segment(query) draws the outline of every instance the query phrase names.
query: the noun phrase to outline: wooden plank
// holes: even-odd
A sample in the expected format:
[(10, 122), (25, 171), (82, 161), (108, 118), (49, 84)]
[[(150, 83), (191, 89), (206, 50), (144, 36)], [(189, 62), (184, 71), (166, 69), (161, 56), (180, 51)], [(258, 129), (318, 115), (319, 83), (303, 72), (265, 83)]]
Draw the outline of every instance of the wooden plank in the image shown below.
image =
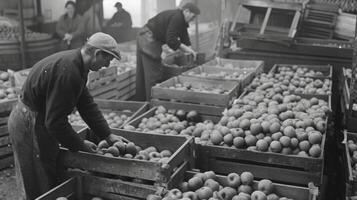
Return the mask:
[(0, 117), (0, 133), (2, 131), (1, 128), (2, 126), (7, 124), (8, 120), (8, 117)]
[(4, 157), (8, 156), (13, 153), (12, 149), (13, 148), (9, 145), (1, 147), (0, 148), (0, 160), (3, 156)]
[(95, 196), (107, 197), (108, 194), (120, 195), (125, 197), (137, 199), (137, 198), (144, 199), (150, 194), (154, 194), (161, 189), (154, 186), (129, 182), (99, 177), (94, 176), (82, 173), (83, 190), (84, 192)]
[(117, 99), (121, 100), (125, 100), (129, 99), (135, 95), (136, 94), (136, 90), (134, 89), (129, 92), (121, 96), (117, 97)]
[(0, 126), (0, 137), (3, 136), (8, 135), (9, 134), (8, 127), (7, 125), (3, 126)]
[(90, 92), (92, 96), (96, 96), (106, 92), (109, 91), (113, 90), (117, 88), (117, 82), (113, 82), (111, 83), (106, 85), (102, 87), (98, 88), (94, 90), (90, 90)]
[(293, 38), (295, 35), (298, 23), (301, 15), (300, 11), (296, 11), (291, 25), (290, 28), (288, 36), (289, 37)]
[(2, 136), (4, 137), (0, 137), (0, 147), (9, 145), (10, 144), (10, 140), (9, 136)]
[(63, 197), (70, 198), (75, 196), (75, 194), (77, 186), (77, 178), (75, 177), (73, 177), (54, 188), (37, 198), (34, 200), (53, 200), (58, 198), (59, 197)]
[(9, 99), (3, 100), (0, 102), (0, 111), (1, 115), (8, 115), (11, 111), (12, 109), (16, 104), (18, 100), (17, 98), (13, 99)]
[(13, 155), (10, 155), (6, 157), (0, 159), (0, 170), (5, 168), (12, 167), (14, 163), (14, 160)]
[(262, 24), (260, 30), (259, 34), (263, 35), (267, 26), (268, 20), (269, 20), (272, 9), (272, 7), (268, 7), (266, 13)]

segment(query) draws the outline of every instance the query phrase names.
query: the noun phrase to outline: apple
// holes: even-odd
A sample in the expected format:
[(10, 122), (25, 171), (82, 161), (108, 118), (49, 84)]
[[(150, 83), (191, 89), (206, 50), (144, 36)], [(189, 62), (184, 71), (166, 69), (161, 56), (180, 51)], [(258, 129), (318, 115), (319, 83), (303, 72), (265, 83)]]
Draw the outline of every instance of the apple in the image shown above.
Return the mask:
[(221, 198), (219, 199), (226, 200), (231, 200), (233, 197), (234, 196), (237, 194), (236, 190), (230, 187), (224, 187), (222, 190), (218, 191), (217, 195), (219, 195), (217, 196)]
[(205, 182), (207, 179), (207, 178), (206, 174), (202, 173), (198, 173), (194, 175), (194, 177), (198, 177), (203, 181), (201, 182)]
[(213, 193), (212, 189), (208, 187), (205, 187), (205, 186), (201, 188), (196, 191), (196, 193), (199, 199), (207, 199), (211, 197), (212, 197)]
[(214, 171), (207, 171), (203, 173), (206, 175), (207, 179), (211, 179), (215, 180), (216, 179), (216, 175)]
[(152, 194), (151, 194), (147, 196), (146, 200), (162, 200), (162, 198), (160, 196)]
[(203, 183), (202, 179), (198, 177), (194, 177), (190, 179), (189, 178), (188, 184), (189, 190), (194, 191), (195, 191), (199, 188), (202, 187)]
[(252, 173), (248, 172), (243, 172), (240, 177), (241, 179), (241, 183), (244, 185), (251, 185), (253, 183), (254, 177)]
[(196, 192), (190, 191), (185, 192), (183, 194), (183, 198), (189, 198), (191, 200), (198, 200), (198, 196)]
[(267, 200), (279, 200), (279, 196), (275, 195), (277, 194), (272, 193), (267, 196)]
[(209, 187), (213, 190), (211, 191), (217, 191), (219, 190), (219, 186), (220, 186), (218, 182), (212, 179), (207, 179), (204, 184), (204, 186)]
[(188, 182), (183, 182), (179, 185), (179, 189), (183, 192), (185, 192), (189, 191)]
[(237, 173), (231, 173), (229, 174), (228, 174), (227, 178), (228, 186), (234, 188), (236, 188), (241, 184), (240, 177)]
[(249, 194), (249, 195), (253, 192), (253, 188), (251, 186), (247, 185), (240, 185), (238, 188), (238, 192), (241, 193)]
[(254, 191), (251, 195), (251, 200), (267, 200), (267, 198), (266, 194), (261, 191)]
[(258, 186), (258, 190), (262, 191), (263, 192), (267, 195), (271, 194), (272, 193), (274, 188), (273, 185), (272, 181), (271, 181), (267, 179), (263, 179), (259, 181)]
[(182, 198), (182, 194), (183, 195), (181, 191), (180, 190), (175, 188), (175, 189), (170, 190), (167, 195), (167, 197), (174, 199), (178, 199)]

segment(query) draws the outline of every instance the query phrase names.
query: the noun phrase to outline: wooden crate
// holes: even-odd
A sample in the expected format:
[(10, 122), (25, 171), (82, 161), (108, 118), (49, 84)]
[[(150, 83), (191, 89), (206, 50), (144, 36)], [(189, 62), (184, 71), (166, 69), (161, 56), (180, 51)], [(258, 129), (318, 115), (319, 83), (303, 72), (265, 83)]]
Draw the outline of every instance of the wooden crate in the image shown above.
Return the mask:
[(217, 58), (215, 59), (210, 61), (202, 65), (205, 66), (214, 66), (228, 68), (232, 69), (249, 70), (254, 70), (256, 74), (258, 74), (264, 71), (264, 61), (258, 60), (243, 60), (235, 59), (221, 58)]
[(356, 196), (357, 194), (357, 179), (356, 174), (353, 173), (352, 167), (352, 163), (347, 141), (350, 140), (354, 140), (352, 141), (357, 142), (357, 135), (356, 133), (348, 132), (346, 129), (343, 133), (344, 137), (344, 139), (342, 142), (343, 148), (344, 146), (343, 158), (344, 166), (346, 173), (345, 179), (346, 183), (346, 195), (349, 196)]
[(212, 170), (217, 173), (222, 174), (228, 174), (232, 172), (241, 173), (245, 171), (251, 171), (257, 178), (261, 179), (266, 178), (279, 183), (287, 183), (297, 185), (307, 185), (310, 181), (317, 185), (321, 185), (322, 183), (324, 160), (324, 154), (326, 134), (324, 134), (322, 142), (322, 152), (319, 158), (305, 157), (301, 157), (294, 155), (288, 155), (266, 152), (261, 152), (251, 151), (244, 149), (235, 149), (227, 147), (197, 144), (196, 148), (197, 161), (196, 166), (200, 169), (205, 171)]
[(126, 200), (141, 199), (146, 199), (147, 196), (151, 194), (160, 194), (163, 189), (159, 187), (157, 187), (140, 184), (122, 181), (118, 179), (112, 179), (94, 176), (89, 174), (83, 173), (76, 173), (76, 176), (70, 178), (61, 184), (42, 195), (35, 200), (53, 200), (59, 197), (65, 197), (71, 200), (89, 200), (93, 197), (99, 197), (104, 198), (108, 200), (113, 200), (122, 199)]
[[(147, 102), (143, 102), (127, 101), (113, 100), (95, 99), (95, 103), (98, 105), (99, 109), (103, 112), (114, 112), (119, 115), (124, 114), (128, 116), (129, 118), (125, 121), (121, 127), (128, 123), (128, 122), (144, 113), (149, 109), (149, 105)], [(83, 125), (86, 126), (85, 124), (79, 124), (80, 125), (76, 130), (80, 130)], [(78, 124), (74, 124), (74, 125), (78, 125)]]
[[(303, 186), (304, 187), (290, 185), (275, 183), (273, 183), (274, 187), (274, 193), (278, 195), (279, 196), (290, 198), (296, 200), (316, 200), (318, 196), (318, 188), (311, 184)], [(175, 184), (173, 184), (174, 187), (168, 189), (178, 188), (180, 184), (184, 181), (187, 181), (194, 176), (194, 175), (198, 173), (194, 171), (187, 171), (183, 176), (178, 176), (178, 178), (180, 178), (175, 180)], [(218, 175), (216, 175), (216, 181), (221, 185), (224, 187), (228, 185), (226, 176)], [(253, 188), (257, 188), (258, 184), (258, 181), (254, 180)], [(253, 175), (255, 176), (254, 172)]]
[[(240, 94), (239, 87), (239, 83), (223, 81), (211, 80), (193, 77), (177, 76), (179, 77), (174, 77), (168, 80), (156, 85), (152, 89), (152, 99), (169, 100), (175, 100), (180, 102), (201, 104), (208, 105), (214, 105), (222, 107), (227, 107), (231, 105), (234, 98)], [(188, 83), (194, 86), (198, 86), (220, 87), (224, 89), (229, 91), (228, 94), (214, 94), (206, 92), (198, 92), (182, 90), (173, 89), (169, 89), (170, 86), (173, 86), (178, 83)]]
[[(73, 152), (61, 147), (59, 157), (64, 166), (71, 168), (77, 168), (94, 172), (98, 172), (107, 174), (146, 180), (161, 186), (167, 186), (170, 182), (171, 178), (180, 167), (185, 166), (189, 163), (192, 168), (194, 143), (192, 137), (176, 136), (172, 136), (144, 133), (131, 132), (129, 131), (112, 129), (112, 133), (122, 136), (142, 147), (146, 148), (150, 146), (154, 146), (161, 150), (165, 149), (170, 150), (173, 154), (166, 163), (162, 163), (140, 160), (117, 157), (111, 157), (83, 152)], [(88, 136), (91, 134), (89, 129), (86, 129), (79, 133), (84, 137)]]
[[(185, 76), (190, 76), (203, 78), (207, 79), (220, 80), (232, 81), (236, 81), (240, 83), (240, 90), (243, 90), (252, 80), (255, 77), (256, 73), (255, 69), (228, 69), (220, 67), (210, 66), (199, 66), (183, 73), (182, 75)], [(222, 76), (219, 76), (220, 73), (224, 73), (228, 75), (234, 73), (243, 74), (243, 78), (226, 78)], [(201, 76), (199, 75), (203, 73), (207, 74), (205, 75), (207, 76)]]
[(272, 68), (269, 73), (275, 73), (278, 71), (279, 67), (286, 67), (293, 68), (291, 67), (296, 66), (299, 68), (308, 68), (309, 70), (313, 70), (319, 72), (320, 72), (324, 75), (320, 76), (301, 76), (303, 77), (307, 77), (312, 78), (316, 77), (317, 78), (327, 78), (332, 79), (332, 75), (333, 67), (330, 65), (305, 65), (297, 64), (299, 65), (289, 64), (275, 64)]
[(13, 160), (13, 153), (8, 129), (7, 122), (8, 117), (3, 117), (1, 118), (0, 119), (0, 170), (6, 168), (13, 166), (14, 161)]

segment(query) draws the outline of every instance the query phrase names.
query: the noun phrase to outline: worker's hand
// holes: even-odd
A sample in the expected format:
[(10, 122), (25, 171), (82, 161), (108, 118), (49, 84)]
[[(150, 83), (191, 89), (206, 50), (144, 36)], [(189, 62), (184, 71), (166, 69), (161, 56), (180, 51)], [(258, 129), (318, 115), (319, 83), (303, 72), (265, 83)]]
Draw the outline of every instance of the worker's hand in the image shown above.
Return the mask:
[(91, 153), (96, 153), (97, 151), (97, 145), (96, 145), (93, 143), (87, 140), (84, 140), (83, 151)]
[(125, 143), (129, 143), (130, 141), (125, 138), (124, 137), (113, 134), (110, 134), (106, 139), (107, 143), (110, 145), (115, 143), (116, 142), (121, 141)]
[(193, 50), (190, 48), (190, 52), (189, 50), (188, 53), (192, 54), (195, 61), (197, 58), (197, 53)]

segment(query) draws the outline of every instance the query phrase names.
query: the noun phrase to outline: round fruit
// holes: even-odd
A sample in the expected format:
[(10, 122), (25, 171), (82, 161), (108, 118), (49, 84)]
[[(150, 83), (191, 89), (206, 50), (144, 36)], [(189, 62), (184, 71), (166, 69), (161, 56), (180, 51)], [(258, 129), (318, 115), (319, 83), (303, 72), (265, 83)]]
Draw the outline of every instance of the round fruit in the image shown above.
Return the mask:
[(236, 137), (233, 139), (233, 143), (236, 148), (244, 148), (245, 143), (245, 139), (242, 137)]
[(219, 190), (219, 186), (220, 186), (218, 182), (212, 179), (207, 179), (204, 184), (204, 186), (208, 187), (212, 189), (212, 191), (217, 191)]
[(178, 189), (175, 188), (175, 189), (170, 190), (167, 195), (168, 197), (174, 199), (178, 199), (182, 198), (182, 192)]
[(250, 127), (250, 120), (248, 119), (244, 119), (239, 123), (239, 127), (245, 130), (249, 129)]
[(207, 199), (213, 195), (213, 192), (211, 188), (207, 187), (203, 187), (199, 189), (196, 192), (197, 195), (199, 199)]
[(289, 147), (290, 146), (290, 142), (291, 142), (289, 137), (287, 136), (282, 136), (279, 140), (283, 147)]
[(258, 186), (258, 190), (262, 191), (263, 192), (267, 195), (271, 194), (272, 193), (274, 188), (273, 185), (272, 181), (271, 181), (267, 179), (263, 179), (259, 181)]
[(198, 196), (196, 192), (190, 191), (185, 192), (183, 194), (183, 198), (187, 198), (191, 200), (198, 200)]
[(201, 187), (202, 187), (203, 183), (202, 179), (198, 177), (194, 177), (190, 179), (189, 178), (188, 184), (189, 190), (194, 191)]
[(228, 174), (227, 178), (227, 182), (229, 187), (236, 188), (241, 184), (240, 177), (237, 173), (231, 173), (229, 174)]
[(252, 135), (256, 135), (262, 132), (263, 130), (263, 129), (260, 123), (254, 123), (250, 125), (250, 130), (252, 134)]
[(277, 141), (284, 135), (280, 132), (275, 132), (277, 133), (272, 134), (272, 139)]
[(233, 144), (233, 140), (234, 138), (232, 134), (226, 134), (223, 139), (224, 143), (228, 145), (232, 145)]
[(287, 136), (291, 138), (296, 137), (295, 129), (291, 126), (288, 126), (284, 128), (284, 132), (283, 132), (285, 136)]
[(216, 175), (215, 172), (211, 171), (207, 171), (203, 173), (206, 175), (207, 179), (211, 179), (215, 180), (216, 179)]
[(297, 138), (291, 138), (290, 142), (290, 146), (293, 150), (294, 149), (299, 145), (299, 142)]
[(241, 174), (241, 183), (245, 185), (251, 185), (253, 183), (254, 177), (252, 173), (248, 172), (244, 172), (242, 173)]
[(272, 152), (276, 153), (280, 153), (282, 148), (282, 146), (280, 142), (278, 141), (272, 141), (270, 144), (270, 148)]
[(312, 145), (312, 146), (309, 151), (309, 154), (313, 157), (317, 158), (318, 156), (319, 158), (322, 151), (320, 147), (320, 145), (316, 144)]
[(312, 131), (308, 133), (308, 139), (311, 144), (320, 144), (322, 140), (322, 134), (318, 131)]
[(273, 194), (269, 194), (267, 197), (267, 200), (279, 200), (279, 196), (275, 195), (277, 194), (271, 193)]
[(269, 128), (270, 133), (274, 134), (275, 133), (280, 131), (280, 124), (276, 122), (274, 122), (274, 124), (273, 122)]
[(218, 191), (217, 196), (218, 194), (219, 199), (226, 200), (231, 200), (233, 197), (234, 196), (237, 194), (236, 190), (230, 187), (224, 187), (222, 190)]
[(301, 141), (299, 144), (299, 148), (303, 151), (308, 152), (310, 148), (311, 145), (310, 144), (307, 140), (303, 140), (305, 141)]
[(258, 150), (264, 152), (268, 150), (269, 144), (263, 139), (261, 139), (257, 141), (256, 145)]
[(249, 195), (253, 192), (253, 188), (251, 186), (247, 185), (240, 185), (238, 188), (238, 193), (242, 193), (249, 194)]
[(252, 135), (249, 135), (244, 138), (245, 142), (247, 145), (248, 146), (255, 146), (257, 141), (257, 138), (256, 137)]
[(254, 191), (251, 195), (251, 200), (267, 200), (267, 198), (266, 194), (261, 191)]

